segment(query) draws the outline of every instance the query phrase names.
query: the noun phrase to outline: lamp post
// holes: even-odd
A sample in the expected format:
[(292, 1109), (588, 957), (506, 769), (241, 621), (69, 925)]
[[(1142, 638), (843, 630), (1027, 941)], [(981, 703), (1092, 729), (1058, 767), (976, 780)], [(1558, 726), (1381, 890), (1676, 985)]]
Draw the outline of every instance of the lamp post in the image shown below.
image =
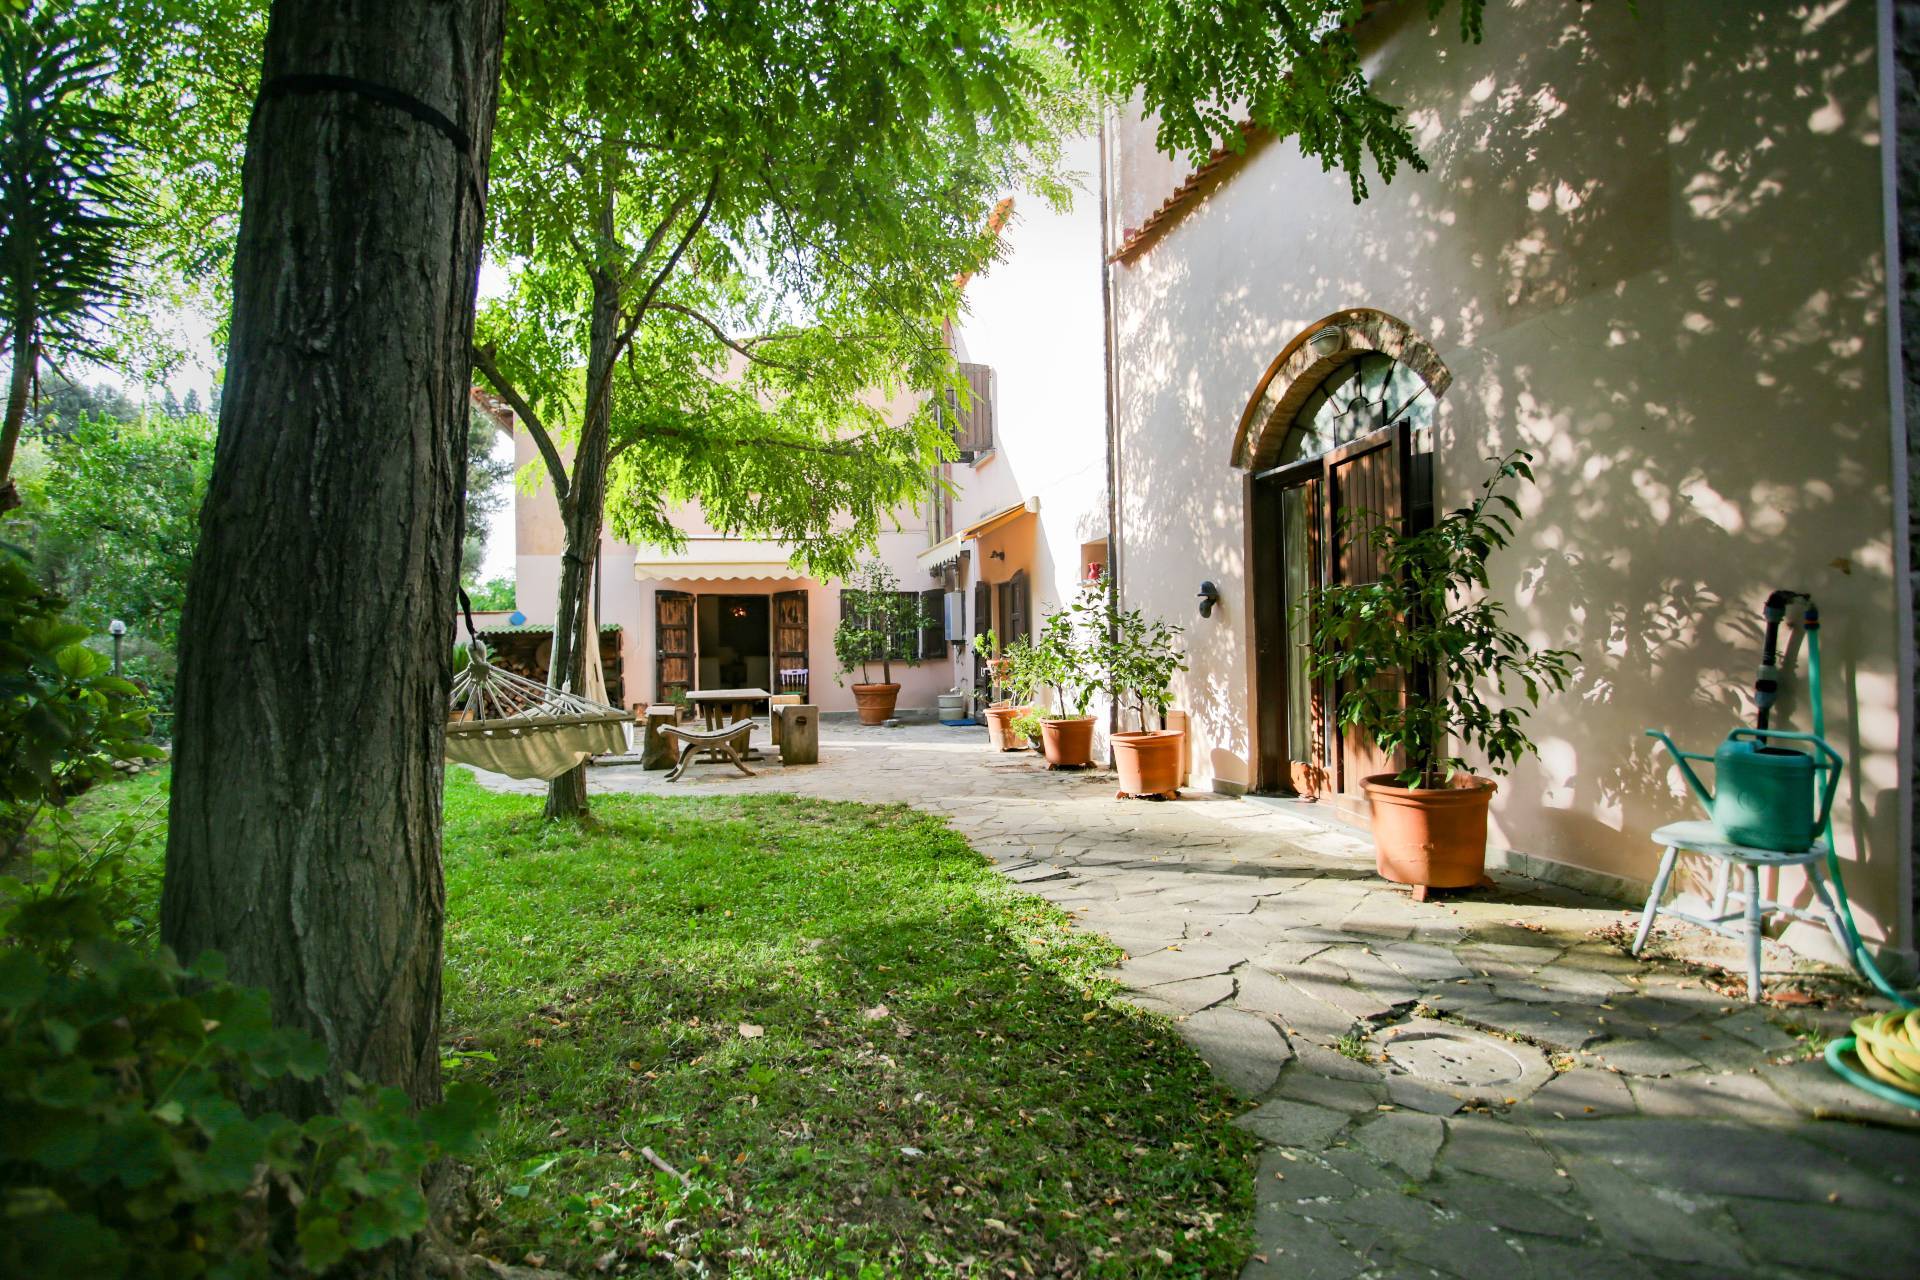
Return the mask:
[(119, 619), (113, 619), (109, 626), (109, 632), (113, 641), (113, 647), (112, 674), (117, 677), (121, 675), (121, 658), (122, 642), (127, 630), (125, 622)]

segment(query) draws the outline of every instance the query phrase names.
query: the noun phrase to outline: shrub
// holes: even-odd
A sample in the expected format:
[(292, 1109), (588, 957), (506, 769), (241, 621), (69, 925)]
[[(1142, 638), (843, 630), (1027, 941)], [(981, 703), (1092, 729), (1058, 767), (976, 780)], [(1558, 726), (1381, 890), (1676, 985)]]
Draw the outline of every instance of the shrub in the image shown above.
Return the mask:
[(112, 773), (115, 760), (157, 757), (164, 753), (144, 740), (150, 731), (147, 702), (135, 684), (110, 674), (111, 659), (86, 647), (88, 628), (66, 620), (64, 601), (35, 582), (23, 555), (0, 544), (0, 856), (11, 854), (42, 807), (61, 805)]
[(283, 1076), (312, 1080), (327, 1067), (323, 1047), (305, 1035), (272, 1026), (265, 993), (226, 982), (217, 955), (184, 969), (167, 949), (143, 948), (120, 928), (138, 872), (127, 863), (128, 823), (88, 851), (59, 838), (39, 882), (0, 881), (0, 1110), (8, 1118), (0, 1130), (0, 1275), (248, 1278), (317, 1275), (355, 1252), (376, 1249), (422, 1230), (428, 1216), (420, 1179), (430, 1160), (470, 1154), (491, 1106), (478, 1086), (456, 1085), (442, 1104), (415, 1115), (401, 1091), (356, 1089), (334, 1113), (297, 1123), (277, 1113), (249, 1114), (238, 1098)]

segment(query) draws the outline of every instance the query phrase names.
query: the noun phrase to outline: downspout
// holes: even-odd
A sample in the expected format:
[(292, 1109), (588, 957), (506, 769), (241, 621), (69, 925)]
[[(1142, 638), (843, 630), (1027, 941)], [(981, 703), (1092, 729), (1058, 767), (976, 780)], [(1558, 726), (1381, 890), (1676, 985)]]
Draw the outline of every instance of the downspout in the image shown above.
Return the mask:
[[(1117, 376), (1115, 364), (1115, 324), (1109, 239), (1111, 223), (1109, 205), (1111, 170), (1108, 147), (1107, 110), (1103, 108), (1098, 133), (1100, 160), (1100, 192), (1099, 196), (1101, 297), (1103, 320), (1104, 425), (1105, 434), (1108, 535), (1107, 589), (1109, 597), (1109, 641), (1114, 640), (1115, 628), (1111, 617), (1118, 612), (1121, 603), (1120, 578), (1123, 559), (1118, 518), (1118, 501)], [(1110, 698), (1108, 767), (1114, 764), (1111, 737), (1120, 727), (1119, 699)]]
[(1897, 791), (1897, 845), (1905, 854), (1899, 865), (1897, 901), (1891, 912), (1896, 926), (1904, 915), (1905, 929), (1892, 929), (1894, 943), (1909, 961), (1920, 947), (1920, 832), (1916, 832), (1915, 781), (1920, 764), (1916, 760), (1920, 691), (1916, 686), (1915, 580), (1914, 448), (1909, 435), (1918, 425), (1907, 420), (1910, 383), (1920, 372), (1907, 367), (1902, 290), (1906, 265), (1902, 257), (1902, 220), (1915, 218), (1915, 211), (1900, 208), (1900, 149), (1920, 144), (1911, 112), (1903, 119), (1899, 100), (1897, 52), (1905, 22), (1915, 20), (1908, 6), (1905, 19), (1892, 0), (1878, 0), (1876, 19), (1878, 52), (1883, 232), (1885, 264), (1890, 442), (1893, 509), (1894, 591), (1896, 605), (1899, 699), (1902, 710), (1897, 765), (1903, 784)]

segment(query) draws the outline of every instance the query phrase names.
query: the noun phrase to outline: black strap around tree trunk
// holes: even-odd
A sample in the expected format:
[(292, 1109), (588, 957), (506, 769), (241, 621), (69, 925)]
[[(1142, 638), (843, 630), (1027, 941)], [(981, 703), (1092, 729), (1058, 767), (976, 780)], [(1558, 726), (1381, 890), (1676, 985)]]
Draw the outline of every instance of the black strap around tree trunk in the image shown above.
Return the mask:
[(433, 106), (392, 87), (354, 77), (328, 73), (290, 73), (276, 76), (263, 82), (256, 98), (255, 111), (268, 98), (319, 93), (348, 93), (394, 108), (427, 125), (446, 137), (466, 163), (467, 174), (477, 205), (484, 209), (484, 187), (481, 181), (470, 135), (464, 128)]

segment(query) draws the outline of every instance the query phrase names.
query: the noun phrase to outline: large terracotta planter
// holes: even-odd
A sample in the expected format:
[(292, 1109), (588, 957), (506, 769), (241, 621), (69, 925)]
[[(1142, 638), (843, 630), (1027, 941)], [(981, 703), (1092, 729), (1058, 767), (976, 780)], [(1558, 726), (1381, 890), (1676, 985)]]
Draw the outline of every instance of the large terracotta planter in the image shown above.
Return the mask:
[(1042, 749), (1050, 768), (1083, 767), (1092, 764), (1092, 748), (1095, 719), (1090, 716), (1059, 719), (1042, 719), (1041, 724)]
[(1424, 900), (1428, 889), (1471, 887), (1484, 880), (1489, 804), (1497, 785), (1492, 780), (1459, 774), (1449, 787), (1429, 789), (1401, 787), (1390, 773), (1363, 778), (1362, 785), (1370, 803), (1378, 873), (1385, 879), (1415, 886), (1415, 900)]
[(855, 698), (860, 723), (864, 725), (879, 725), (892, 718), (900, 688), (898, 683), (879, 684), (855, 684), (851, 686)]
[(1025, 749), (1030, 745), (1026, 737), (1013, 729), (1012, 721), (1020, 716), (1028, 713), (1030, 708), (1007, 705), (996, 705), (985, 708), (984, 717), (987, 728), (990, 749), (1005, 752)]
[(1114, 733), (1111, 739), (1121, 795), (1148, 795), (1175, 796), (1180, 786), (1185, 743), (1183, 733), (1175, 730), (1153, 730), (1149, 731)]

